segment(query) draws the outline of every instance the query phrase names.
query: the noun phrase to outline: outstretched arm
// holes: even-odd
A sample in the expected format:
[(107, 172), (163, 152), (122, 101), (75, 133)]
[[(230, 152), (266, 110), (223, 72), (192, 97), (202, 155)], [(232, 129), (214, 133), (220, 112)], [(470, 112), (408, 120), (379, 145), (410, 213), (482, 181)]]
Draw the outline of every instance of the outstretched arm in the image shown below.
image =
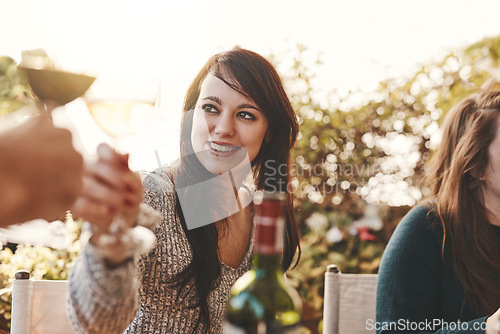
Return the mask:
[[(119, 248), (115, 256), (108, 257), (109, 252), (103, 255), (98, 246), (88, 243), (84, 248), (82, 255), (76, 261), (70, 275), (70, 296), (68, 302), (68, 312), (75, 330), (80, 333), (122, 333), (134, 318), (139, 306), (139, 287), (137, 259), (119, 257)], [(139, 176), (128, 169), (127, 164), (127, 157), (116, 153), (108, 145), (101, 145), (98, 149), (98, 159), (86, 165), (83, 192), (74, 204), (73, 213), (88, 220), (94, 227), (94, 233), (104, 233), (115, 215), (119, 215), (130, 225), (137, 223), (140, 224), (155, 225), (160, 218), (153, 209), (145, 204), (141, 204), (143, 196), (143, 189)], [(137, 219), (144, 220), (140, 223)]]

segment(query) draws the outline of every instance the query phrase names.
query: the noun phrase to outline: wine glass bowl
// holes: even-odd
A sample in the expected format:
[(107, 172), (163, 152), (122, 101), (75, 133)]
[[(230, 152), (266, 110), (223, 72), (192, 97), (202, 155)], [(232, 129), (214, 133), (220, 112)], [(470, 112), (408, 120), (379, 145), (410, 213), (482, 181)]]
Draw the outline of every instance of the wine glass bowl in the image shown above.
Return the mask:
[(111, 137), (115, 146), (122, 140), (137, 133), (151, 115), (154, 109), (158, 99), (159, 87), (159, 80), (156, 78), (127, 78), (117, 76), (113, 77), (107, 76), (99, 76), (91, 87), (84, 96), (89, 112), (97, 125), (107, 134)]
[(114, 99), (93, 99), (88, 96), (86, 97), (87, 107), (94, 120), (101, 129), (114, 139), (117, 140), (133, 135), (136, 133), (141, 123), (141, 119), (148, 116), (154, 107), (154, 101), (133, 101)]
[(80, 74), (48, 68), (31, 68), (23, 66), (17, 67), (24, 73), (33, 93), (42, 101), (52, 101), (59, 106), (64, 105), (83, 95), (95, 81), (95, 77), (89, 76), (84, 74)]

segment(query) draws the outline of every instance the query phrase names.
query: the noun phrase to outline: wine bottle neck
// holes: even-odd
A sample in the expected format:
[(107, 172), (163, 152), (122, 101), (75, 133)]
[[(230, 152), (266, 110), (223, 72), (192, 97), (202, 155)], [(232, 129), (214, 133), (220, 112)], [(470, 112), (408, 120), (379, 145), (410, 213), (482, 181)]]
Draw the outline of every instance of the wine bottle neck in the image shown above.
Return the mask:
[(281, 260), (283, 248), (283, 228), (284, 222), (282, 217), (260, 217), (256, 227), (256, 237), (253, 261), (253, 269), (256, 270), (258, 276), (264, 276), (273, 275), (277, 272), (281, 272)]
[(255, 271), (258, 278), (262, 278), (275, 276), (283, 274), (281, 267), (281, 254), (274, 254), (268, 255), (270, 254), (254, 253), (252, 267)]
[(284, 210), (285, 200), (281, 193), (268, 194), (268, 198), (264, 197), (257, 201), (256, 206), (256, 235), (254, 249), (253, 269), (257, 272), (257, 276), (276, 276), (276, 273), (282, 273), (281, 266), (281, 259), (283, 251), (283, 243), (285, 224)]

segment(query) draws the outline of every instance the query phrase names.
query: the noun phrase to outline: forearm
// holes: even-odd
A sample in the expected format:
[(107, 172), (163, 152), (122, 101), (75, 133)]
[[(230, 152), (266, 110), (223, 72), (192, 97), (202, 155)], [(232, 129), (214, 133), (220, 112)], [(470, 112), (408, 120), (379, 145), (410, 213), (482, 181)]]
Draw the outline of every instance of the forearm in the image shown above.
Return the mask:
[[(110, 261), (98, 254), (94, 246), (87, 244), (82, 253), (75, 263), (70, 274), (70, 294), (68, 302), (68, 312), (74, 328), (79, 333), (122, 333), (135, 317), (139, 306), (139, 297), (140, 283), (138, 277), (138, 264), (131, 259), (119, 264), (110, 265)], [(161, 215), (143, 202), (140, 207), (136, 223), (154, 230), (161, 219)]]
[(70, 275), (70, 294), (68, 302), (68, 313), (76, 333), (123, 333), (135, 316), (139, 306), (139, 283), (137, 277), (137, 266), (134, 261), (130, 260), (116, 267), (111, 268), (106, 265), (104, 260), (99, 258), (92, 246), (88, 245), (75, 263)]

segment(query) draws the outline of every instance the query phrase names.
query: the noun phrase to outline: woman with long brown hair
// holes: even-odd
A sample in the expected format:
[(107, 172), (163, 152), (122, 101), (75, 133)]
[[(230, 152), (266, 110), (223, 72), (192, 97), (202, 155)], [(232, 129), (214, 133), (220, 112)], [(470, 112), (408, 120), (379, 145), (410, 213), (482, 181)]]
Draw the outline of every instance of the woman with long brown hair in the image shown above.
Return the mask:
[[(122, 157), (105, 146), (100, 147), (99, 160), (89, 169), (86, 194), (77, 203), (77, 213), (96, 225), (107, 226), (116, 212), (124, 211), (130, 224), (144, 220), (155, 220), (149, 209), (153, 208), (161, 213), (161, 220), (155, 230), (157, 244), (152, 251), (133, 260), (99, 256), (95, 245), (88, 244), (71, 273), (69, 313), (77, 332), (125, 333), (221, 333), (224, 320), (226, 304), (232, 284), (249, 269), (254, 235), (251, 188), (286, 191), (289, 180), (289, 156), (298, 131), (297, 119), (274, 67), (259, 54), (239, 48), (212, 56), (197, 76), (186, 93), (181, 131), (181, 158), (172, 165), (161, 167), (146, 177), (142, 184), (134, 183), (130, 186), (123, 182), (111, 180), (109, 170), (130, 175), (130, 171), (117, 168)], [(291, 199), (288, 203), (282, 263), (284, 271), (291, 267), (295, 253), (300, 252), (298, 231), (294, 219)], [(144, 203), (140, 207), (137, 200), (128, 202), (129, 207), (118, 205), (132, 189), (137, 189), (135, 198), (141, 198), (142, 185), (145, 190)], [(112, 202), (113, 210), (104, 209)], [(229, 184), (219, 180), (230, 180)]]
[(499, 86), (491, 86), (465, 99), (451, 109), (446, 116), (443, 128), (442, 141), (427, 180), (432, 195), (426, 203), (418, 206), (409, 212), (398, 225), (384, 253), (380, 267), (377, 295), (377, 333), (458, 333), (485, 333), (498, 333), (490, 330), (499, 325), (500, 313), (496, 313), (500, 305), (500, 100)]

